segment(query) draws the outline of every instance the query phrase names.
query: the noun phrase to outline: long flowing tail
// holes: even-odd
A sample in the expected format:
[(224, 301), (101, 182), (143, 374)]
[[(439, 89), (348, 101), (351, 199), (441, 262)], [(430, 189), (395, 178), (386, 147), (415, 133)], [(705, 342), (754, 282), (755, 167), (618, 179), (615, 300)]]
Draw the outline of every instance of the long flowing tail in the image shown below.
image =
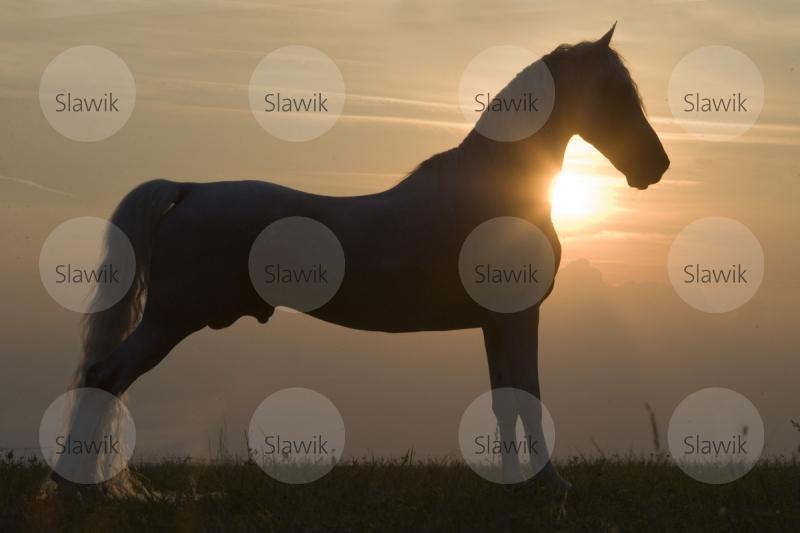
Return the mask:
[[(184, 189), (181, 183), (160, 179), (145, 182), (128, 193), (123, 199), (112, 215), (111, 222), (124, 232), (133, 247), (136, 258), (136, 271), (132, 285), (124, 297), (114, 305), (106, 310), (86, 315), (83, 324), (83, 338), (84, 358), (76, 373), (74, 384), (81, 387), (85, 384), (86, 372), (94, 364), (109, 356), (125, 339), (140, 321), (149, 280), (151, 258), (156, 229), (161, 218), (180, 198)], [(108, 296), (101, 292), (104, 286), (100, 285), (93, 299), (101, 301)], [(110, 245), (107, 238), (106, 249)]]

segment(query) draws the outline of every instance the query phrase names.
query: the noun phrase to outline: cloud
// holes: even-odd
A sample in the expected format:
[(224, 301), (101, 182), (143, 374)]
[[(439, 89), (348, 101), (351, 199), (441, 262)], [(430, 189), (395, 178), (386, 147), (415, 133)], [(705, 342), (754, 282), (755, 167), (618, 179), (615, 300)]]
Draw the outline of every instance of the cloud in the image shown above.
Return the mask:
[[(800, 145), (800, 126), (793, 124), (763, 123), (756, 123), (747, 132), (732, 139), (723, 138), (729, 143), (774, 145), (795, 146)], [(663, 140), (697, 143), (697, 137), (683, 130), (674, 117), (648, 117), (652, 123), (664, 126), (669, 126), (671, 131), (658, 131), (659, 137)], [(698, 121), (692, 121), (696, 124), (704, 124), (710, 127), (724, 127), (726, 123), (721, 123)]]
[(49, 193), (55, 194), (66, 197), (75, 198), (75, 195), (71, 193), (46, 186), (31, 180), (21, 178), (5, 176), (0, 175), (0, 180), (17, 184), (19, 184)]
[(457, 113), (460, 108), (456, 103), (447, 103), (415, 99), (373, 95), (358, 94), (348, 93), (347, 98), (354, 103), (367, 104), (393, 105), (412, 108), (427, 112), (431, 109), (444, 112), (452, 112)]
[(415, 127), (439, 128), (441, 129), (465, 132), (469, 131), (473, 126), (463, 122), (434, 120), (409, 117), (405, 117), (381, 115), (359, 115), (345, 114), (339, 120), (357, 122), (377, 122), (381, 123), (405, 125)]
[[(272, 2), (268, 3), (251, 0), (64, 0), (60, 1), (46, 0), (25, 1), (21, 0), (10, 0), (3, 9), (8, 9), (11, 14), (19, 16), (48, 18), (83, 17), (150, 10), (166, 10), (179, 8), (192, 9), (223, 9), (227, 10), (258, 9), (305, 13), (338, 14), (334, 2), (298, 2), (290, 3)], [(328, 7), (323, 6), (327, 3)]]

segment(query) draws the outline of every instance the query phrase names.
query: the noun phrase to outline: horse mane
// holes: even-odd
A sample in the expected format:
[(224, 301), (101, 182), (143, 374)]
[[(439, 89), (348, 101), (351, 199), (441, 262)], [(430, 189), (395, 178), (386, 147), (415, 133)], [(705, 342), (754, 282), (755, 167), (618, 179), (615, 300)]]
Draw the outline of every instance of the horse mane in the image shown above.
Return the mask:
[[(646, 110), (636, 82), (632, 77), (624, 59), (618, 51), (609, 46), (608, 53), (604, 57), (607, 62), (607, 68), (604, 70), (609, 79), (629, 85), (632, 89), (642, 110)], [(542, 59), (553, 72), (555, 66), (561, 64), (565, 61), (571, 59), (576, 55), (587, 54), (591, 51), (596, 43), (591, 41), (584, 41), (574, 44), (561, 44), (547, 54)]]
[(409, 172), (399, 178), (395, 186), (400, 185), (410, 177), (423, 171), (429, 171), (435, 174), (439, 174), (439, 169), (435, 167), (440, 167), (450, 155), (456, 151), (456, 148), (452, 148), (436, 153), (430, 156), (418, 164)]

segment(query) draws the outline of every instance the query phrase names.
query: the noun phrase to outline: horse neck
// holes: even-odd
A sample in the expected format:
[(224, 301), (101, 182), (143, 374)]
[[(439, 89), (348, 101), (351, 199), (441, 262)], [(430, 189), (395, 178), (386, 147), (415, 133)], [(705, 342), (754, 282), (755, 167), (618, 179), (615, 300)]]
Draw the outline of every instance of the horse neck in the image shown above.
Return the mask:
[(545, 126), (529, 138), (514, 142), (501, 142), (488, 139), (474, 129), (470, 132), (455, 152), (457, 172), (454, 185), (457, 189), (455, 193), (469, 209), (483, 211), (482, 216), (518, 215), (533, 218), (546, 217), (549, 221), (550, 207), (549, 191), (552, 179), (561, 168), (567, 143), (572, 134), (555, 111)]

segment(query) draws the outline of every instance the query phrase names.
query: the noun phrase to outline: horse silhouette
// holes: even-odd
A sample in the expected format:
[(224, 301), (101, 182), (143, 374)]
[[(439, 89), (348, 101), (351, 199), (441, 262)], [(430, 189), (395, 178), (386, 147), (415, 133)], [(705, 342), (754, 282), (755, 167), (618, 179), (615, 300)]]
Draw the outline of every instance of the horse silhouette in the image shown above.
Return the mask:
[[(551, 116), (538, 131), (522, 139), (506, 142), (489, 139), (474, 128), (457, 147), (430, 157), (393, 188), (376, 194), (351, 197), (326, 197), (260, 181), (190, 183), (156, 180), (139, 185), (124, 198), (110, 220), (128, 235), (137, 257), (135, 283), (124, 298), (108, 310), (86, 316), (84, 327), (85, 360), (78, 372), (78, 384), (122, 395), (138, 377), (157, 365), (183, 338), (205, 327), (226, 328), (245, 315), (266, 323), (275, 310), (255, 291), (247, 269), (251, 245), (265, 227), (287, 216), (307, 217), (323, 223), (338, 237), (346, 258), (346, 271), (339, 290), (330, 301), (307, 314), (332, 323), (364, 330), (403, 332), (482, 328), (492, 390), (513, 387), (539, 398), (538, 349), (539, 303), (521, 312), (501, 313), (488, 310), (470, 298), (460, 281), (457, 265), (460, 247), (474, 227), (494, 217), (514, 216), (536, 225), (550, 239), (557, 267), (562, 250), (551, 219), (548, 191), (553, 176), (560, 170), (567, 142), (576, 133), (597, 148), (626, 178), (629, 185), (642, 190), (659, 181), (670, 161), (645, 115), (635, 83), (617, 52), (609, 46), (614, 27), (598, 41), (559, 46), (541, 59), (553, 76), (555, 95)], [(496, 395), (493, 406), (502, 440), (513, 440), (518, 416), (529, 434), (540, 434), (541, 413), (506, 404), (508, 396)], [(512, 481), (521, 478), (519, 459), (513, 454), (502, 455), (503, 477)], [(561, 489), (569, 487), (549, 461), (539, 475)], [(526, 67), (514, 79), (524, 81), (533, 67)]]

